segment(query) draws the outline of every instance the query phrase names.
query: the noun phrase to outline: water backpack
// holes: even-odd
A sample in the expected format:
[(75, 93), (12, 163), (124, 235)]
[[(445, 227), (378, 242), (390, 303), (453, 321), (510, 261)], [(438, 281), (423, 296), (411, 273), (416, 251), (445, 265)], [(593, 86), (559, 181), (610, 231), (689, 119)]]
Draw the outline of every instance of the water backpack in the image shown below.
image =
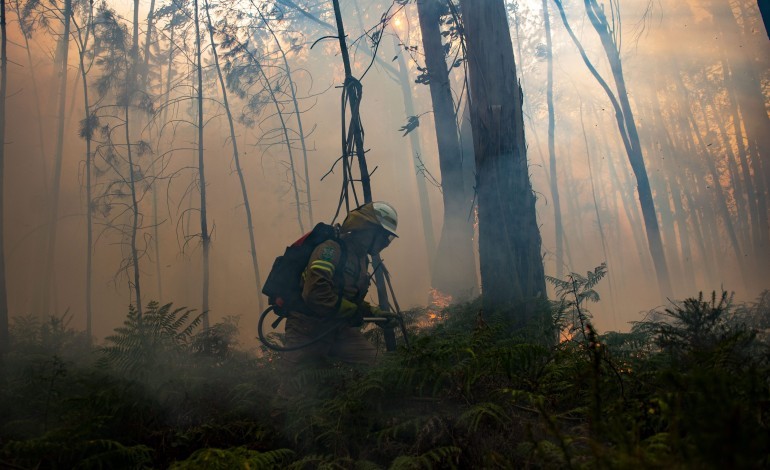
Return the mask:
[[(276, 258), (262, 289), (262, 293), (268, 297), (269, 307), (261, 314), (258, 324), (258, 337), (265, 346), (276, 351), (292, 351), (306, 347), (318, 341), (339, 327), (339, 321), (332, 321), (329, 327), (314, 339), (306, 343), (290, 347), (279, 346), (267, 339), (264, 333), (264, 320), (272, 310), (278, 317), (272, 324), (272, 328), (276, 329), (282, 320), (288, 316), (291, 311), (298, 312), (311, 316), (317, 316), (314, 312), (306, 306), (302, 298), (302, 288), (301, 279), (304, 271), (315, 248), (322, 243), (328, 240), (336, 240), (341, 247), (340, 265), (344, 266), (347, 259), (346, 244), (339, 239), (339, 228), (325, 223), (318, 223), (311, 231), (303, 236), (287, 248), (282, 256)], [(335, 283), (339, 288), (338, 302), (341, 302), (344, 288), (344, 269), (338, 269), (335, 273)]]
[[(335, 240), (341, 245), (341, 252), (340, 265), (345, 266), (347, 252), (344, 243), (339, 240), (339, 228), (323, 223), (318, 223), (312, 230), (287, 247), (283, 255), (276, 258), (262, 289), (262, 293), (268, 297), (268, 302), (280, 319), (275, 324), (279, 323), (281, 317), (285, 317), (292, 311), (303, 313), (311, 316), (315, 315), (305, 304), (302, 298), (302, 288), (301, 281), (302, 275), (307, 266), (311, 254), (318, 245), (328, 240)], [(341, 291), (344, 286), (343, 268), (335, 271), (335, 284), (339, 286)]]

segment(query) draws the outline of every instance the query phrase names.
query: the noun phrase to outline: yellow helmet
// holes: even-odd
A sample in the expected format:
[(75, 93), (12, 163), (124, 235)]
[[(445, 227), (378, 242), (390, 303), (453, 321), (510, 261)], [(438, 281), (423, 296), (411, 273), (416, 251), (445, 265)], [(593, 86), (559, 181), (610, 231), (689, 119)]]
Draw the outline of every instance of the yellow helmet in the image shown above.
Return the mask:
[(397, 229), (398, 217), (394, 208), (389, 203), (379, 201), (365, 204), (351, 211), (346, 218), (342, 225), (342, 230), (344, 231), (364, 229), (368, 227), (375, 226), (382, 228), (390, 234), (395, 237), (397, 236), (396, 229)]

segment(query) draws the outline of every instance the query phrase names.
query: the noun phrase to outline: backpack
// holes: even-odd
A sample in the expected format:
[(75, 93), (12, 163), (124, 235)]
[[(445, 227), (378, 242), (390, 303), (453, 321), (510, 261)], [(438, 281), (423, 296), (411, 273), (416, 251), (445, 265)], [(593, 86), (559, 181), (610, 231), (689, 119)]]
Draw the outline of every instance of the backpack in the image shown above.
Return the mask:
[[(312, 230), (303, 236), (286, 249), (283, 255), (276, 258), (263, 286), (262, 293), (268, 297), (268, 302), (279, 318), (275, 323), (273, 329), (282, 317), (286, 317), (292, 310), (311, 316), (316, 315), (305, 304), (302, 298), (302, 292), (301, 277), (308, 264), (311, 254), (318, 245), (328, 240), (335, 240), (340, 244), (341, 248), (340, 266), (345, 266), (347, 255), (345, 244), (339, 238), (338, 228), (324, 223), (318, 223)], [(344, 269), (336, 269), (334, 282), (339, 286), (339, 301), (342, 301), (342, 292), (344, 288)]]

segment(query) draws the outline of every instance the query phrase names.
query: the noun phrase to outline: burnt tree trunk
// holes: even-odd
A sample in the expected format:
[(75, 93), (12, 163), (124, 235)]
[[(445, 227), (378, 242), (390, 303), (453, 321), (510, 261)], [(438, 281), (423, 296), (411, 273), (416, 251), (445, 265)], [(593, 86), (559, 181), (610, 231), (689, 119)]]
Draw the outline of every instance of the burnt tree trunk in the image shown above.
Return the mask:
[(472, 293), (477, 284), (475, 262), (472, 246), (473, 229), (468, 216), (470, 212), (471, 202), (465, 198), (462, 169), (462, 152), (460, 146), (456, 115), (442, 39), (440, 20), (446, 4), (437, 0), (417, 0), (417, 6), (434, 117), (436, 136), (438, 146), (442, 194), (444, 205), (444, 222), (433, 268), (433, 287), (454, 297), (466, 297)]
[(5, 268), (4, 233), (4, 225), (3, 221), (4, 213), (4, 167), (5, 155), (4, 151), (5, 143), (5, 121), (7, 82), (7, 43), (6, 10), (5, 0), (3, 0), (0, 6), (0, 53), (0, 168), (0, 360), (8, 349), (9, 343), (9, 324), (7, 290)]
[(496, 311), (505, 311), (515, 323), (520, 325), (535, 318), (535, 299), (545, 296), (545, 281), (541, 249), (541, 238), (536, 217), (535, 198), (529, 178), (522, 108), (522, 92), (517, 82), (516, 67), (504, 2), (500, 0), (461, 0), (470, 84), (469, 90), (477, 179), (476, 183), (478, 204), (480, 264), (484, 311), (488, 315)]

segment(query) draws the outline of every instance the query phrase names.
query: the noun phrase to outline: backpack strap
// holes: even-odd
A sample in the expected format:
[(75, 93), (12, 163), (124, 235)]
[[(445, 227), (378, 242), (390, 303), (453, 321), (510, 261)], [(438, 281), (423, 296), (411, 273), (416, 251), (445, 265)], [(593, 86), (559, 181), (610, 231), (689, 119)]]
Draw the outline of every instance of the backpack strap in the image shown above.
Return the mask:
[(338, 237), (334, 240), (339, 244), (341, 251), (339, 265), (335, 271), (334, 276), (334, 281), (338, 287), (338, 299), (335, 305), (335, 310), (338, 312), (344, 295), (345, 280), (344, 275), (346, 267), (348, 253), (346, 243)]

